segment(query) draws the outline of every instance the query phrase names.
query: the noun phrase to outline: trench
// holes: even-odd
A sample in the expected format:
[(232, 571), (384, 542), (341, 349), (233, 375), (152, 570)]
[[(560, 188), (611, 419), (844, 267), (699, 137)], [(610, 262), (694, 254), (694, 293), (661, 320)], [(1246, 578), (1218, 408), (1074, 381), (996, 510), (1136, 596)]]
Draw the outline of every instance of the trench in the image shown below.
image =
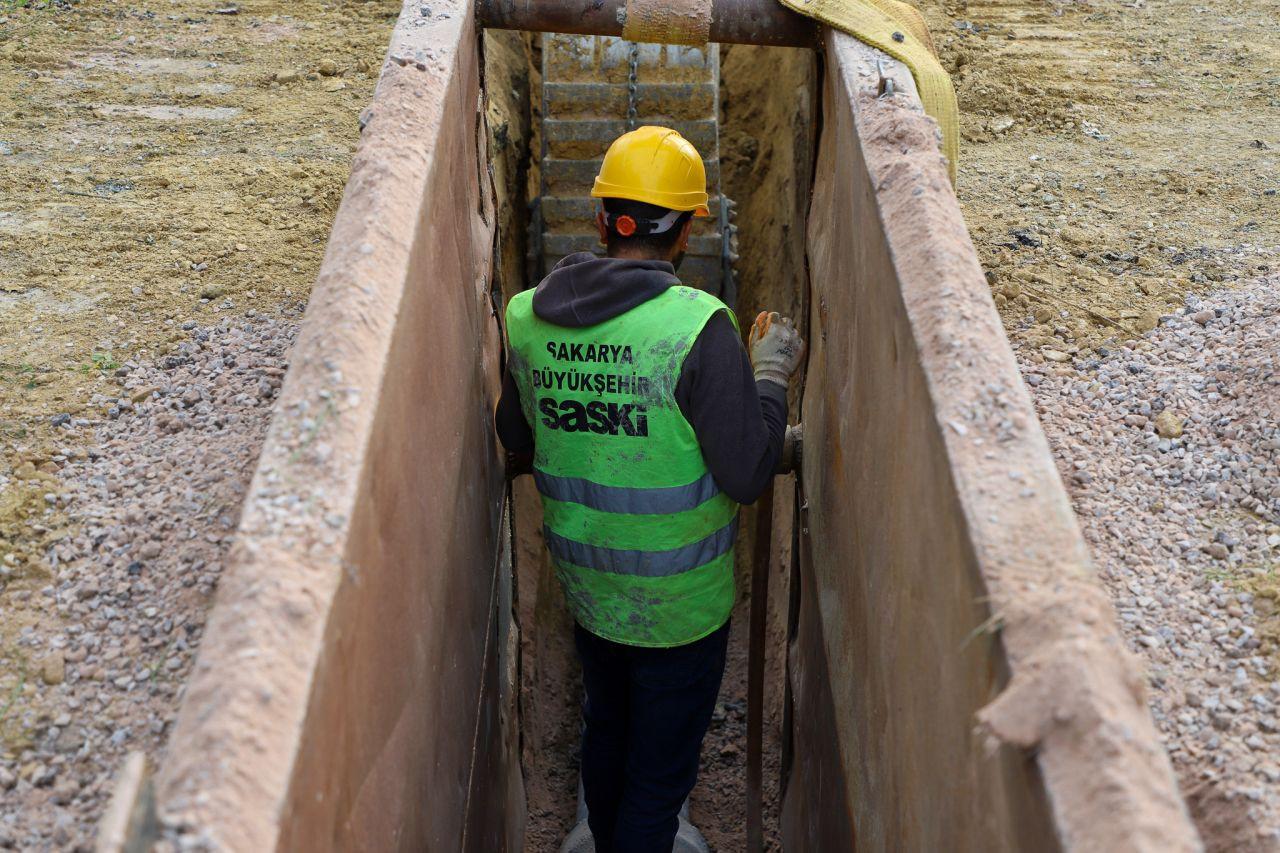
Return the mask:
[[(719, 55), (719, 178), (724, 195), (737, 201), (736, 315), (744, 329), (759, 310), (776, 310), (804, 320), (808, 287), (803, 236), (815, 147), (816, 58), (812, 52), (747, 45), (722, 46)], [(539, 498), (528, 477), (513, 483), (515, 531), (515, 597), (520, 646), (521, 759), (529, 818), (524, 832), (525, 850), (555, 853), (576, 820), (578, 718), (581, 689), (574, 655), (570, 623), (542, 541)], [(537, 143), (512, 144), (513, 138), (531, 139), (537, 134), (537, 106), (543, 103), (538, 70), (544, 43), (538, 35), (489, 30), (484, 40), (490, 146), (494, 153), (498, 206), (507, 219), (499, 249), (506, 298), (538, 283), (524, 259), (528, 258), (530, 194), (540, 187)], [(732, 618), (730, 649), (724, 682), (703, 751), (700, 781), (691, 798), (691, 819), (714, 850), (745, 850), (747, 658), (751, 579), (757, 568), (752, 546), (760, 514), (754, 506), (745, 508), (736, 568), (739, 594)], [(778, 781), (781, 768), (782, 679), (791, 535), (789, 526), (792, 477), (779, 484), (779, 514), (768, 624), (764, 815), (768, 849), (780, 849)]]
[[(733, 649), (691, 814), (717, 851), (743, 850), (742, 731), (746, 613), (750, 573), (770, 573), (766, 824), (771, 850), (1195, 850), (1198, 844), (1058, 479), (949, 184), (933, 126), (916, 107), (909, 73), (890, 63), (898, 95), (877, 98), (878, 59), (852, 38), (828, 33), (819, 52), (733, 47), (722, 56), (722, 174), (741, 205), (738, 311), (746, 319), (764, 305), (803, 318), (810, 351), (793, 417), (806, 425), (800, 476), (776, 484), (773, 553), (762, 567), (740, 546)], [(323, 264), (154, 796), (162, 835), (229, 850), (554, 850), (573, 820), (578, 689), (564, 611), (537, 535), (537, 503), (527, 478), (516, 478), (509, 513), (504, 462), (491, 428), (503, 353), (497, 320), (505, 299), (523, 286), (529, 173), (538, 122), (533, 37), (477, 33), (469, 2), (454, 0), (425, 15), (410, 2), (397, 26)]]

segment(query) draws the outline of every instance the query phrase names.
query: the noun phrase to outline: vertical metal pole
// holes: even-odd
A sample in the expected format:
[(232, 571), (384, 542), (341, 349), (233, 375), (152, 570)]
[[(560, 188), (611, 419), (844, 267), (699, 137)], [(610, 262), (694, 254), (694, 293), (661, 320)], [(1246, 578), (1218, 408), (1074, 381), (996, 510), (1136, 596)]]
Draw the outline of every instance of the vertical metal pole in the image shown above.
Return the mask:
[(772, 477), (758, 501), (751, 586), (751, 607), (749, 631), (747, 734), (747, 853), (763, 853), (763, 798), (762, 793), (763, 723), (763, 696), (769, 574), (771, 561), (774, 487)]

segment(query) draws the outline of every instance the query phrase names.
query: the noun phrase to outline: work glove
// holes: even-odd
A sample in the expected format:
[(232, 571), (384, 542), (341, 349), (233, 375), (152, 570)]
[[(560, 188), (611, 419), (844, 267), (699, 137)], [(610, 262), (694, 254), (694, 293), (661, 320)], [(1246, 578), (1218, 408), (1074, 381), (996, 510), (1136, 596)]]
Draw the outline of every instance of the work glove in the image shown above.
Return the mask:
[(761, 312), (754, 321), (748, 336), (748, 346), (755, 379), (774, 382), (786, 388), (791, 377), (799, 365), (804, 352), (804, 342), (790, 317), (781, 317), (777, 312)]

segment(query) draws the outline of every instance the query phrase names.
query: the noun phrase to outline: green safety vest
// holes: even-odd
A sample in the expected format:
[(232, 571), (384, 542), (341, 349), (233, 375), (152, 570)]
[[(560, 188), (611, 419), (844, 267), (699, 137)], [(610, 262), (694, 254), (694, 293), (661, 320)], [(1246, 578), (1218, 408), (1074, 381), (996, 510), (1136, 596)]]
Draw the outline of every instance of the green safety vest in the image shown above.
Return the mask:
[(738, 504), (720, 491), (705, 463), (694, 431), (677, 406), (675, 390), (685, 358), (708, 319), (727, 306), (706, 292), (677, 285), (623, 314), (590, 327), (570, 328), (543, 321), (532, 312), (532, 290), (513, 297), (506, 312), (513, 374), (519, 389), (522, 407), (535, 436), (534, 478), (543, 500), (545, 539), (573, 616), (586, 630), (607, 639), (634, 646), (667, 647), (688, 644), (713, 632), (728, 620), (734, 601), (733, 549), (738, 525)]

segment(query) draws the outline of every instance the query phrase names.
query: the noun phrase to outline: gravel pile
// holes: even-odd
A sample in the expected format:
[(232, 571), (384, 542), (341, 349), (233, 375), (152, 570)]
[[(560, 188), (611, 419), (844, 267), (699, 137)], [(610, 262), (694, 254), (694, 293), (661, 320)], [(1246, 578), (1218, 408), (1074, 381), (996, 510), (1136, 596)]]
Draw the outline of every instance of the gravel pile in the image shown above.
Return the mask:
[(1274, 278), (1200, 299), (1192, 296), (1133, 349), (1102, 350), (1097, 360), (1036, 364), (1024, 357), (1023, 369), (1101, 577), (1112, 598), (1130, 647), (1144, 659), (1149, 675), (1151, 708), (1198, 824), (1218, 849), (1272, 849), (1280, 845), (1280, 676), (1275, 666), (1277, 559), (1280, 554), (1280, 300)]
[(127, 363), (114, 372), (119, 391), (89, 401), (101, 418), (57, 416), (67, 433), (66, 446), (55, 460), (62, 489), (45, 495), (47, 502), (64, 506), (78, 533), (55, 544), (46, 555), (53, 581), (41, 590), (19, 580), (22, 566), (0, 567), (0, 584), (13, 583), (3, 597), (3, 617), (28, 620), (18, 643), (27, 668), (10, 714), (28, 745), (0, 758), (0, 847), (27, 850), (91, 850), (96, 821), (110, 796), (112, 779), (126, 753), (141, 748), (158, 764), (196, 649), (270, 415), (299, 319), (297, 308), (277, 318), (249, 312), (204, 328), (189, 320), (181, 326), (190, 338), (150, 365)]

